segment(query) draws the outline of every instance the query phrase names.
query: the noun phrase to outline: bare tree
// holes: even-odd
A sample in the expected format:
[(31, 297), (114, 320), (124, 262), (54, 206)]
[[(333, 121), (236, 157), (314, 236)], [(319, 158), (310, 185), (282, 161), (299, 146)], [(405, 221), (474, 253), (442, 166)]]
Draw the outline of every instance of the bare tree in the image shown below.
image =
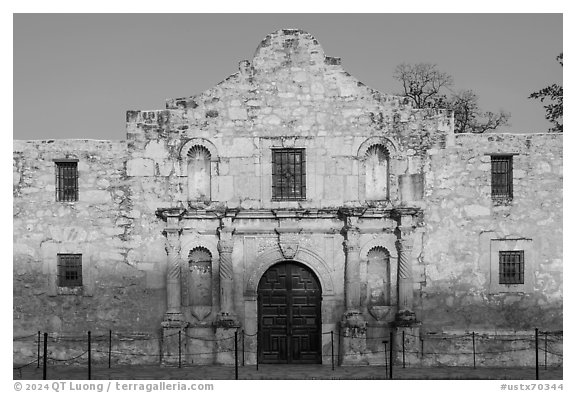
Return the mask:
[(481, 133), (491, 130), (496, 130), (499, 126), (507, 125), (510, 118), (510, 114), (501, 110), (497, 112), (484, 112), (479, 108), (478, 97), (472, 90), (461, 90), (455, 93), (451, 88), (454, 84), (452, 76), (439, 70), (436, 64), (426, 63), (420, 63), (412, 65), (404, 63), (396, 67), (393, 77), (402, 84), (403, 90), (400, 94), (410, 99), (416, 108), (430, 108), (449, 109), (454, 111), (455, 121), (455, 133)]
[(438, 70), (436, 64), (424, 63), (419, 63), (414, 65), (403, 63), (396, 67), (393, 77), (402, 83), (404, 92), (402, 94), (412, 100), (416, 108), (437, 107), (438, 102), (443, 99), (443, 90), (452, 86), (453, 82), (452, 76)]

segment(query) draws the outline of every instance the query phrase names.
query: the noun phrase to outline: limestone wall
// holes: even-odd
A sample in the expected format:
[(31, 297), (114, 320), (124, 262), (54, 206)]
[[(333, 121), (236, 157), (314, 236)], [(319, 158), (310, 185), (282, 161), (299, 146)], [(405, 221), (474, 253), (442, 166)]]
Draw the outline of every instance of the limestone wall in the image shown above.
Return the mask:
[[(115, 332), (157, 332), (165, 305), (164, 279), (161, 272), (152, 277), (144, 264), (136, 264), (130, 257), (130, 249), (141, 240), (134, 229), (133, 223), (134, 213), (129, 202), (134, 190), (129, 183), (125, 168), (126, 142), (97, 141), (91, 140), (14, 141), (13, 192), (14, 196), (13, 217), (14, 244), (13, 261), (14, 276), (13, 283), (14, 306), (13, 313), (13, 325), (15, 336), (26, 336), (41, 331), (56, 334), (80, 334), (89, 330), (107, 332), (110, 328)], [(55, 194), (55, 159), (78, 158), (79, 201), (75, 202), (57, 202)], [(57, 287), (57, 272), (56, 259), (58, 253), (82, 253), (83, 275), (83, 287), (80, 293), (66, 294)], [(30, 348), (15, 353), (15, 361), (26, 362), (25, 355)], [(17, 352), (26, 345), (14, 345)], [(158, 259), (161, 266), (165, 259)]]
[[(476, 135), (456, 135), (456, 145), (430, 155), (425, 181), (425, 231), (423, 252), (416, 267), (421, 280), (416, 286), (419, 313), (426, 329), (434, 331), (455, 330), (501, 330), (562, 329), (562, 170), (562, 134), (528, 134), (524, 135), (504, 134)], [(509, 203), (494, 203), (491, 197), (491, 153), (513, 153), (513, 200)], [(498, 250), (513, 249), (514, 245), (525, 250), (525, 285), (499, 286), (494, 269), (498, 264)]]

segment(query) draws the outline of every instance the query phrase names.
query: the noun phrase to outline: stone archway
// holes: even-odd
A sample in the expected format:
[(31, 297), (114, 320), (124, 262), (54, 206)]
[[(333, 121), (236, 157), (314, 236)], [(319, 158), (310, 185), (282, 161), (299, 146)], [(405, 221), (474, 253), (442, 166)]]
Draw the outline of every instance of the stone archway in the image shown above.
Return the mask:
[(302, 364), (321, 363), (322, 359), (321, 299), (322, 293), (319, 280), (311, 269), (300, 263), (292, 261), (285, 261), (276, 264), (269, 268), (260, 279), (258, 286), (258, 353), (259, 363), (271, 363)]

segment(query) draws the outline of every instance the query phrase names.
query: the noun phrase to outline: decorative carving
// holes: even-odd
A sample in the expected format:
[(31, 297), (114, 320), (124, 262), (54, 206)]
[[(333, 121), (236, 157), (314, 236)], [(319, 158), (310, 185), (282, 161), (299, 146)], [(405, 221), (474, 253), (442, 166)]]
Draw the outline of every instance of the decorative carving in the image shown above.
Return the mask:
[(219, 237), (218, 248), (220, 256), (219, 262), (220, 278), (220, 318), (226, 320), (230, 319), (236, 323), (234, 308), (234, 301), (233, 268), (232, 262), (233, 242), (233, 236), (234, 228), (231, 227), (232, 223), (231, 217), (223, 217), (221, 226), (219, 230)]
[(345, 249), (348, 254), (354, 252), (359, 251), (360, 247), (360, 233), (358, 227), (348, 227), (346, 231), (346, 238), (343, 244), (344, 244)]
[(165, 317), (165, 321), (179, 320), (182, 318), (181, 309), (181, 305), (182, 301), (181, 296), (181, 259), (179, 254), (180, 246), (180, 231), (173, 227), (165, 229), (166, 241), (165, 247), (167, 254), (167, 299), (167, 311)]
[(179, 252), (180, 248), (179, 237), (179, 231), (166, 231), (166, 239), (167, 239), (165, 248), (167, 253), (168, 259), (168, 279), (178, 280), (180, 276), (180, 263)]
[(212, 308), (212, 306), (192, 306), (190, 309), (191, 314), (200, 321), (204, 320), (207, 316), (211, 314)]
[(283, 232), (279, 232), (278, 245), (285, 259), (294, 259), (299, 248), (300, 237), (299, 233), (291, 232), (287, 233)]
[(233, 276), (232, 256), (233, 246), (233, 228), (220, 228), (220, 238), (218, 244), (218, 248), (220, 256), (220, 276), (221, 280), (232, 280)]
[(278, 244), (278, 240), (275, 238), (269, 237), (265, 237), (267, 238), (259, 238), (257, 253), (260, 254), (267, 252), (272, 248), (276, 248)]
[(220, 276), (221, 280), (233, 280), (233, 270), (231, 254), (231, 248), (225, 248), (226, 251), (220, 250)]
[(403, 238), (396, 241), (399, 257), (398, 272), (400, 278), (407, 279), (411, 277), (411, 272), (410, 259), (412, 251), (413, 245), (413, 239), (409, 238)]
[(382, 321), (386, 319), (391, 313), (391, 311), (395, 308), (392, 306), (379, 306), (373, 305), (368, 307), (368, 310), (371, 315), (378, 321)]

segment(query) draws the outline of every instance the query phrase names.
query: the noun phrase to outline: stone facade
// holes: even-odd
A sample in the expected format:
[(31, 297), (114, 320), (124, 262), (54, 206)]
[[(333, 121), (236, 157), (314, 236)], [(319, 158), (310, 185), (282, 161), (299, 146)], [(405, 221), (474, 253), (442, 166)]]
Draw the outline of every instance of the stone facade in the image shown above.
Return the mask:
[[(234, 363), (229, 339), (237, 331), (245, 332), (246, 364), (255, 364), (258, 344), (258, 285), (263, 274), (277, 263), (294, 260), (312, 271), (321, 286), (321, 362), (330, 363), (331, 345), (329, 331), (337, 334), (336, 350), (342, 364), (382, 364), (383, 338), (404, 331), (422, 337), (431, 334), (456, 335), (471, 331), (500, 334), (527, 333), (534, 328), (562, 330), (562, 136), (554, 134), (523, 134), (454, 135), (452, 115), (441, 111), (413, 109), (403, 98), (386, 95), (368, 88), (341, 68), (340, 59), (326, 56), (315, 38), (299, 30), (282, 30), (265, 37), (251, 61), (240, 61), (239, 71), (211, 89), (195, 96), (168, 100), (164, 111), (128, 111), (126, 141), (61, 140), (14, 141), (14, 336), (25, 336), (41, 330), (63, 335), (91, 331), (121, 331), (130, 347), (158, 354), (163, 363), (170, 363), (177, 348), (178, 331), (184, 338), (184, 360), (189, 363)], [(303, 149), (305, 197), (286, 200), (275, 197), (272, 159), (277, 149)], [(496, 202), (491, 196), (491, 155), (513, 155), (513, 199)], [(78, 161), (78, 202), (55, 202), (55, 160), (73, 159)], [(524, 250), (525, 284), (507, 285), (498, 284), (498, 250)], [(58, 253), (82, 253), (82, 287), (73, 291), (58, 286), (56, 259)], [(25, 362), (31, 348), (15, 342), (14, 362)], [(164, 338), (154, 344), (138, 340), (141, 334)], [(443, 363), (459, 361), (452, 356)]]

